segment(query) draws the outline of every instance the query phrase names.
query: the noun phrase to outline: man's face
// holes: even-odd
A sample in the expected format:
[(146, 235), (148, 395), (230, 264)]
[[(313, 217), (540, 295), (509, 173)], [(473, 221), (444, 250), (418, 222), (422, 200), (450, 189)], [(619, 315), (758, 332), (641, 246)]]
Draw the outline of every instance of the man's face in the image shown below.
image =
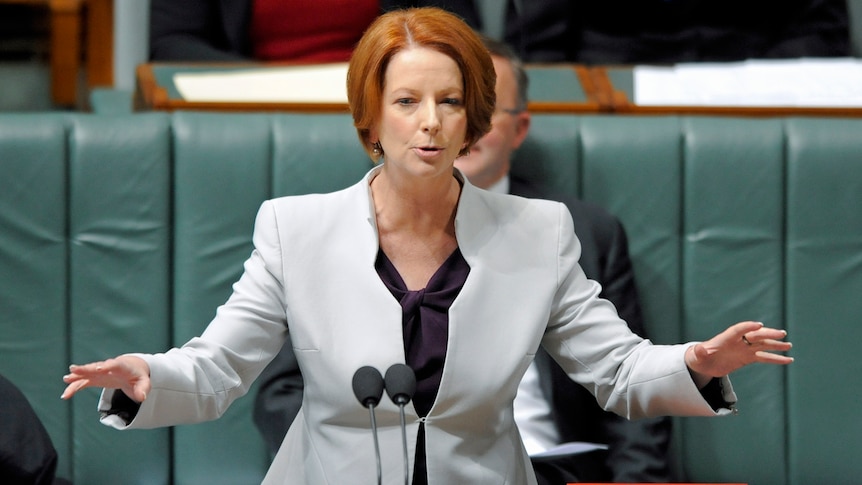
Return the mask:
[(492, 129), (472, 147), (468, 156), (459, 157), (455, 161), (455, 166), (475, 185), (482, 188), (489, 188), (509, 172), (512, 152), (520, 146), (527, 134), (531, 117), (528, 112), (512, 113), (518, 107), (517, 84), (511, 64), (505, 59), (495, 56), (491, 56), (497, 76), (495, 89), (496, 95), (496, 109), (492, 117)]

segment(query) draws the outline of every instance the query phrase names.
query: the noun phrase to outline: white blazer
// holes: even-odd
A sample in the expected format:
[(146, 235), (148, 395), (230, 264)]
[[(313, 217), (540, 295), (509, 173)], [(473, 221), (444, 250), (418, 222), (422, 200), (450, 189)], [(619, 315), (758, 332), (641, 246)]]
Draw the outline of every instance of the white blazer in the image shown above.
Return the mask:
[[(212, 420), (220, 416), (234, 399), (240, 397), (279, 350), (288, 329), (305, 383), (303, 406), (264, 480), (264, 484), (320, 484), (375, 483), (376, 469), (369, 413), (353, 396), (351, 378), (358, 367), (371, 365), (383, 372), (393, 363), (405, 363), (401, 307), (381, 281), (374, 267), (379, 242), (369, 184), (380, 168), (376, 167), (358, 184), (336, 193), (285, 197), (264, 202), (257, 216), (253, 239), (255, 247), (232, 294), (202, 335), (164, 354), (143, 355), (151, 369), (152, 391), (130, 424), (105, 414), (102, 421), (118, 428), (148, 428)], [(655, 346), (631, 333), (609, 302), (598, 298), (599, 285), (585, 277), (577, 262), (581, 250), (566, 205), (492, 193), (475, 188), (456, 170), (463, 187), (455, 220), (457, 242), (472, 271), (449, 313), (449, 340), (439, 391), (427, 418), (419, 418), (410, 404), (406, 412), (411, 475), (419, 423), (425, 421), (429, 484), (535, 484), (535, 478), (514, 421), (512, 403), (522, 376), (541, 343), (572, 377), (592, 391), (602, 406), (630, 418), (670, 414), (710, 416), (716, 414), (699, 393), (684, 363), (685, 345)], [(384, 484), (403, 482), (402, 443), (399, 409), (384, 395), (376, 411)], [(112, 390), (105, 390), (99, 409), (109, 409)], [(736, 402), (730, 383), (724, 379), (725, 400)]]

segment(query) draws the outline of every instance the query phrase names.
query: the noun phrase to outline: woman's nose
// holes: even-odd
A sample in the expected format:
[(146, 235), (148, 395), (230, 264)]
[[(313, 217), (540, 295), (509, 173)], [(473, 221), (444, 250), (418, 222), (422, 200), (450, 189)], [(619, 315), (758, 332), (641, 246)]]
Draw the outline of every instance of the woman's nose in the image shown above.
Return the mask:
[(421, 128), (423, 132), (434, 134), (440, 129), (440, 121), (437, 103), (426, 103), (422, 111)]

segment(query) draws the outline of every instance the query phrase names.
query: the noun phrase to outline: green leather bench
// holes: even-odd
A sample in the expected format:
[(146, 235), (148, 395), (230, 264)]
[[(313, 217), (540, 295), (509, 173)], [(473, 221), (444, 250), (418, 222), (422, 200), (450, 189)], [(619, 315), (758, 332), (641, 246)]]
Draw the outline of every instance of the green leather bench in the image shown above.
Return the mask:
[[(22, 388), (45, 423), (60, 454), (59, 474), (78, 484), (254, 484), (261, 480), (269, 459), (250, 418), (251, 397), (239, 400), (220, 421), (167, 429), (119, 432), (97, 424), (97, 391), (86, 391), (69, 402), (59, 400), (67, 365), (134, 351), (162, 351), (199, 333), (226, 298), (249, 252), (253, 218), (261, 201), (275, 196), (335, 190), (357, 181), (370, 167), (347, 115), (227, 114), (0, 114), (0, 372)], [(598, 202), (622, 218), (629, 232), (636, 273), (653, 341), (665, 343), (706, 338), (740, 319), (757, 319), (789, 330), (797, 361), (791, 367), (751, 366), (732, 376), (741, 398), (739, 417), (675, 419), (675, 463), (688, 480), (773, 485), (852, 483), (861, 475), (862, 421), (856, 416), (858, 391), (852, 385), (862, 373), (858, 345), (862, 335), (862, 119), (762, 119), (537, 115), (530, 138), (520, 153), (513, 170), (551, 188)]]

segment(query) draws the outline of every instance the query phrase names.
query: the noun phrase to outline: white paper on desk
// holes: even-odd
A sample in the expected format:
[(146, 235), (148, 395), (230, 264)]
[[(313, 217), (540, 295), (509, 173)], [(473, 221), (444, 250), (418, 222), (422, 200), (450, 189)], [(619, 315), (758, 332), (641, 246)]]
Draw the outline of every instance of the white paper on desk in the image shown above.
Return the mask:
[(597, 450), (604, 450), (608, 449), (608, 445), (598, 443), (582, 442), (567, 442), (544, 451), (540, 453), (532, 454), (530, 458), (551, 458), (559, 456), (564, 456), (587, 453)]
[(670, 67), (637, 66), (634, 70), (634, 95), (636, 104), (643, 106), (741, 106), (763, 107), (767, 106), (792, 107), (862, 107), (862, 60), (847, 58), (816, 58), (787, 60), (755, 60), (733, 63), (685, 63)]
[(225, 71), (181, 72), (174, 75), (174, 84), (184, 100), (192, 102), (244, 102), (271, 103), (275, 102), (316, 103), (347, 103), (346, 86), (347, 63), (258, 68)]

